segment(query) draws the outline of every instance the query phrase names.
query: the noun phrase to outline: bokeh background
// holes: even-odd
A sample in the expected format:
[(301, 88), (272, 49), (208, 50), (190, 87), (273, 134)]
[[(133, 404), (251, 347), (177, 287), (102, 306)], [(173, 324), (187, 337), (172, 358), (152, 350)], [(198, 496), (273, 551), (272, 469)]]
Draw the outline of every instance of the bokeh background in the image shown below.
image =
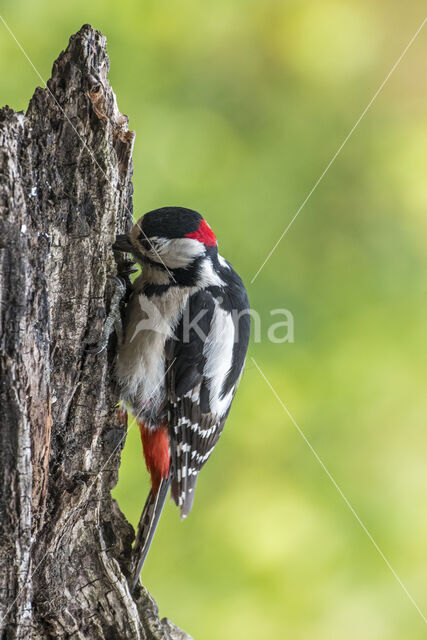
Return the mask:
[[(165, 204), (187, 205), (204, 213), (218, 236), (221, 250), (246, 280), (252, 305), (262, 316), (262, 341), (249, 347), (252, 355), (418, 605), (417, 610), (250, 359), (222, 439), (199, 480), (194, 510), (184, 523), (171, 503), (167, 505), (142, 577), (160, 605), (160, 611), (200, 640), (279, 638), (305, 639), (410, 640), (426, 637), (427, 593), (427, 340), (427, 188), (427, 25), (420, 34), (254, 283), (252, 277), (425, 17), (425, 3), (417, 0), (288, 1), (270, 0), (145, 0), (60, 2), (1, 0), (1, 13), (43, 77), (48, 79), (53, 61), (72, 35), (86, 21), (106, 33), (111, 61), (110, 80), (137, 136), (134, 155), (135, 211), (139, 214)], [(39, 80), (16, 44), (0, 22), (0, 103), (24, 110)], [(115, 498), (131, 523), (137, 523), (148, 487), (136, 426), (130, 426)], [(295, 343), (270, 344), (267, 337), (271, 308), (289, 308), (295, 319)]]

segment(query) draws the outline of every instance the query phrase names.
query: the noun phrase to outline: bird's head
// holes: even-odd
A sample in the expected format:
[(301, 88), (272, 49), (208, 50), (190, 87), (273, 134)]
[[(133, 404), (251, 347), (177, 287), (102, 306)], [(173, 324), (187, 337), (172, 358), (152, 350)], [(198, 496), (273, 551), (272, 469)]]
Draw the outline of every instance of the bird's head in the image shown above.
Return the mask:
[(140, 218), (128, 235), (118, 235), (113, 246), (114, 250), (131, 252), (136, 260), (143, 265), (149, 264), (160, 269), (173, 270), (187, 270), (202, 258), (216, 251), (217, 243), (214, 233), (208, 224), (198, 212), (189, 209), (178, 207), (164, 207), (147, 213)]

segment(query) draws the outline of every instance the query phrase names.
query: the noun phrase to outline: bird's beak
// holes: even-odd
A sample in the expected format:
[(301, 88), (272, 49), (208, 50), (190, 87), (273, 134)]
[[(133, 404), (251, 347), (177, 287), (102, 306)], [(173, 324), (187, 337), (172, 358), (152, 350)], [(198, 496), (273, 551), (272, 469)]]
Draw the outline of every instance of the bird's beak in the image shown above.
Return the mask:
[(117, 235), (115, 241), (113, 245), (113, 250), (117, 251), (126, 252), (133, 252), (134, 248), (130, 241), (129, 236), (125, 234), (123, 235)]

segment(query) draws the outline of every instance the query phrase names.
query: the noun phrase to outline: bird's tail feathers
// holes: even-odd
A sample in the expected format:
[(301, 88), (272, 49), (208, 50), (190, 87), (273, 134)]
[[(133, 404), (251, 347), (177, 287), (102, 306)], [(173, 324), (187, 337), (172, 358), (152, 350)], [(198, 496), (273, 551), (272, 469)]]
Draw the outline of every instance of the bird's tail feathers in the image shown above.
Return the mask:
[(138, 582), (139, 576), (150, 547), (163, 507), (171, 480), (171, 473), (169, 476), (162, 478), (158, 489), (155, 494), (151, 489), (148, 495), (140, 520), (133, 550), (133, 565), (132, 582), (131, 586), (132, 592)]
[(180, 516), (182, 520), (187, 517), (193, 505), (195, 487), (197, 479), (197, 475), (191, 475), (184, 484), (181, 479), (179, 483), (176, 477), (172, 480), (171, 493), (171, 497), (180, 509)]

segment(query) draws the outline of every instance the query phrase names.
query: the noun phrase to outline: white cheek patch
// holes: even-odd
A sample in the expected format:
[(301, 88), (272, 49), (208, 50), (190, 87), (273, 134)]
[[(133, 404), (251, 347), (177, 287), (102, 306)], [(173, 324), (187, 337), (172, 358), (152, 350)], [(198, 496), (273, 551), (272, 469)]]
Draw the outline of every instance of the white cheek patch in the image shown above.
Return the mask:
[(159, 257), (162, 259), (167, 267), (172, 269), (179, 268), (186, 268), (192, 263), (194, 259), (204, 254), (205, 250), (204, 245), (195, 239), (187, 238), (177, 238), (173, 239), (159, 238), (153, 238), (153, 244), (157, 252), (157, 255), (152, 249), (149, 256), (154, 260), (159, 261)]

